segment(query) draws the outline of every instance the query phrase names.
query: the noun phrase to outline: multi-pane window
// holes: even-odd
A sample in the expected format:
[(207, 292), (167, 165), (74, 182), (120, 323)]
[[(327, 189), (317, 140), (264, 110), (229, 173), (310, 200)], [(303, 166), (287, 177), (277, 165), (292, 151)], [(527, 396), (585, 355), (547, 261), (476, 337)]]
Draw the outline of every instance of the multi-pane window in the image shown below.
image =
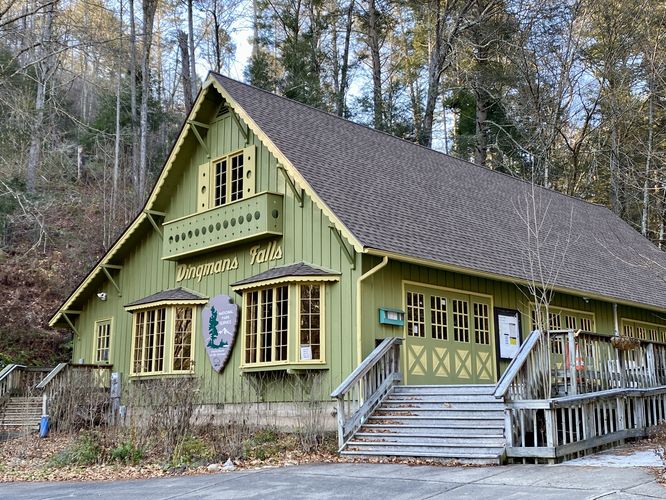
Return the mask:
[(407, 334), (411, 336), (420, 337), (425, 337), (425, 311), (424, 296), (422, 293), (412, 292), (407, 292)]
[(214, 189), (213, 206), (218, 206), (241, 199), (243, 195), (244, 161), (244, 156), (242, 152), (226, 157), (213, 163), (214, 181)]
[[(545, 315), (546, 307), (541, 307), (541, 325), (546, 326), (550, 330), (572, 330), (593, 331), (594, 327), (594, 318), (592, 314), (586, 312), (563, 309), (552, 307), (548, 307), (548, 322), (545, 321)], [(539, 329), (538, 314), (537, 309), (533, 307), (531, 311), (532, 323), (532, 330)]]
[(300, 309), (299, 313), (300, 321), (299, 329), (300, 345), (300, 361), (321, 360), (321, 285), (313, 284), (300, 285)]
[(189, 371), (192, 367), (192, 348), (193, 320), (192, 316), (193, 312), (191, 307), (175, 307), (175, 314), (174, 336), (173, 347), (173, 371)]
[(288, 303), (289, 289), (287, 285), (246, 292), (245, 297), (245, 347), (244, 360), (245, 364), (268, 363), (275, 361), (287, 361), (288, 309)]
[(96, 363), (108, 363), (110, 354), (111, 330), (111, 320), (105, 320), (103, 321), (99, 321), (95, 323), (95, 329), (96, 333), (95, 338), (95, 353), (94, 357)]
[(478, 344), (484, 344), (488, 345), (491, 343), (490, 334), (489, 307), (484, 303), (475, 303), (473, 304), (474, 320), (475, 342)]
[(139, 311), (134, 313), (132, 371), (133, 375), (189, 371), (193, 368), (194, 311), (192, 307), (185, 306), (167, 307)]
[(666, 343), (666, 325), (660, 325), (649, 323), (630, 320), (622, 319), (622, 335), (624, 336), (637, 338), (643, 340), (647, 340), (662, 343)]
[(452, 300), (453, 334), (454, 340), (458, 342), (469, 342), (469, 309), (468, 302), (464, 300), (454, 299)]
[(135, 314), (134, 341), (134, 360), (133, 373), (137, 374), (144, 373), (158, 373), (164, 371), (164, 349), (166, 318), (166, 308), (159, 308), (146, 311), (142, 311)]
[(445, 297), (432, 295), (431, 298), (431, 334), (433, 339), (443, 340), (447, 340), (448, 336), (447, 327), (447, 311), (446, 306), (447, 302)]

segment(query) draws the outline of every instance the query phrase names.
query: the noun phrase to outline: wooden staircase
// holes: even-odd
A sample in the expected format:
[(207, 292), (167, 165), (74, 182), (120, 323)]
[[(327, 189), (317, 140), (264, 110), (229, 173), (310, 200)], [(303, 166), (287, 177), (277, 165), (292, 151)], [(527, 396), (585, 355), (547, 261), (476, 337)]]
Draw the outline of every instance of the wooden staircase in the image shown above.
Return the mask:
[(9, 398), (7, 402), (0, 410), (0, 428), (15, 427), (32, 427), (36, 428), (39, 426), (42, 413), (42, 397), (22, 397), (14, 396)]
[(495, 385), (404, 386), (395, 385), (390, 393), (346, 443), (340, 453), (345, 456), (364, 456), (423, 457), (474, 463), (497, 464), (503, 461), (505, 450), (504, 427), (504, 403), (494, 397)]

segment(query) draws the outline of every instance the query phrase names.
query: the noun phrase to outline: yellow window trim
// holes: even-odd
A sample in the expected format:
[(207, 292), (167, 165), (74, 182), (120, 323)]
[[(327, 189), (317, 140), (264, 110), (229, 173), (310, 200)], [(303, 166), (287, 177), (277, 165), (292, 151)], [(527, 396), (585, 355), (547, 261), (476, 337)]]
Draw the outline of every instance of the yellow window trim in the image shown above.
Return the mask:
[[(92, 359), (94, 363), (101, 364), (111, 364), (113, 343), (114, 319), (112, 316), (107, 318), (101, 319), (94, 321), (93, 342), (93, 351), (91, 359)], [(98, 326), (98, 325), (104, 323), (109, 323), (109, 346), (108, 361), (101, 361), (97, 359)]]
[[(298, 337), (296, 347), (296, 363), (304, 365), (321, 365), (326, 363), (326, 333), (325, 329), (326, 315), (326, 288), (325, 284), (317, 280), (315, 281), (298, 282), (298, 295), (297, 308), (298, 308), (296, 333)], [(316, 360), (300, 360), (300, 336), (301, 314), (301, 287), (304, 285), (318, 285), (320, 288), (319, 302), (320, 300), (320, 310), (319, 314), (320, 322), (319, 330), (320, 358)]]
[[(130, 378), (145, 378), (156, 377), (164, 375), (183, 375), (194, 374), (195, 370), (195, 355), (197, 332), (197, 318), (199, 310), (198, 305), (204, 304), (208, 301), (196, 301), (196, 304), (190, 303), (169, 301), (166, 305), (149, 304), (140, 309), (133, 309), (133, 312), (140, 313), (165, 308), (164, 355), (163, 371), (137, 372), (134, 371), (135, 361), (136, 322), (134, 314), (132, 318), (131, 341), (131, 348), (129, 374)], [(175, 349), (174, 343), (175, 333), (175, 308), (181, 306), (192, 308), (191, 358), (191, 366), (190, 370), (173, 370), (173, 356)]]
[[(277, 286), (288, 285), (288, 318), (287, 341), (287, 360), (251, 363), (245, 362), (246, 346), (246, 322), (244, 318), (246, 305), (244, 296), (241, 311), (241, 326), (240, 331), (241, 339), (241, 358), (240, 369), (244, 371), (258, 371), (262, 368), (272, 368), (281, 367), (297, 369), (301, 367), (320, 367), (326, 364), (325, 306), (327, 289), (326, 283), (318, 279), (314, 280), (302, 281), (292, 279), (286, 282), (276, 283)], [(317, 360), (305, 361), (300, 360), (300, 287), (304, 284), (320, 285), (320, 347), (321, 359)], [(242, 293), (257, 291), (268, 288), (274, 288), (272, 285), (259, 288), (244, 289)], [(293, 307), (297, 307), (296, 321), (292, 322)], [(292, 306), (293, 296), (297, 297), (296, 303)], [(257, 341), (257, 354), (260, 348)], [(257, 329), (258, 340), (260, 333)]]
[[(232, 169), (230, 159), (236, 156), (243, 156), (249, 147), (253, 147), (248, 145), (248, 147), (237, 149), (214, 158), (209, 161), (209, 170), (208, 209), (197, 213), (203, 213), (209, 210), (226, 206), (251, 198), (254, 194), (245, 197), (245, 182), (251, 181), (245, 177), (245, 162), (243, 162), (244, 169), (244, 173), (241, 179), (243, 182), (243, 190), (239, 199), (231, 201), (231, 171)], [(226, 170), (227, 168), (227, 184), (225, 196), (228, 201), (215, 206), (215, 187), (216, 178), (214, 168), (216, 163), (223, 161), (227, 161)], [(253, 169), (251, 182), (256, 182), (256, 176)]]

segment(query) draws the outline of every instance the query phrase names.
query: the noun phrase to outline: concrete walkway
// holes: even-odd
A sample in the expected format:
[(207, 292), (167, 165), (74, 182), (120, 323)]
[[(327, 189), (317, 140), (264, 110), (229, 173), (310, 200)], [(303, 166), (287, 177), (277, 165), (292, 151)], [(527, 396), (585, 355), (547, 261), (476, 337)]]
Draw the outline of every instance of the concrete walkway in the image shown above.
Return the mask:
[(546, 500), (551, 499), (617, 499), (666, 498), (666, 489), (658, 484), (648, 469), (559, 465), (518, 465), (495, 467), (454, 467), (412, 466), (396, 464), (363, 464), (341, 463), (305, 465), (250, 471), (229, 472), (200, 476), (176, 477), (146, 480), (85, 483), (22, 483), (0, 484), (0, 498), (40, 500), (70, 498), (102, 498), (115, 500), (196, 498), (207, 499), (283, 499), (304, 498), (311, 499), (334, 498), (373, 499), (481, 499), (518, 498)]

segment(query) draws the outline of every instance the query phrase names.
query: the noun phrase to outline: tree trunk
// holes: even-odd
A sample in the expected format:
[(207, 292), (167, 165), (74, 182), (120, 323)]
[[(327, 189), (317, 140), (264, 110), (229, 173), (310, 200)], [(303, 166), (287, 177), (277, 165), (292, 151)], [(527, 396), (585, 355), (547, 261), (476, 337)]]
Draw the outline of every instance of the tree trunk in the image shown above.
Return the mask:
[(115, 227), (117, 204), (118, 206), (118, 198), (120, 166), (121, 130), (121, 102), (122, 80), (122, 56), (123, 40), (122, 36), (123, 32), (123, 4), (121, 0), (119, 4), (119, 38), (118, 42), (119, 46), (118, 62), (116, 80), (116, 103), (114, 157), (112, 184), (111, 205), (111, 227)]
[(150, 91), (150, 55), (152, 40), (154, 18), (157, 6), (157, 0), (143, 0), (143, 14), (144, 26), (142, 60), (142, 88), (140, 118), (140, 151), (139, 174), (139, 194), (142, 202), (146, 192), (148, 132), (148, 107)]
[[(198, 85), (196, 73), (196, 62), (195, 51), (194, 36), (193, 13), (193, 0), (188, 0), (188, 26), (189, 48), (189, 63), (190, 73), (191, 95), (196, 96), (198, 89)], [(189, 102), (192, 104), (193, 100)], [(217, 36), (216, 32), (215, 36)]]
[(81, 182), (83, 181), (85, 165), (85, 158), (84, 149), (83, 145), (78, 145), (77, 150), (77, 182)]
[(345, 104), (348, 81), (348, 73), (351, 36), (353, 24), (353, 13), (355, 1), (351, 0), (348, 6), (345, 29), (345, 38), (340, 75), (340, 79), (337, 98), (336, 110), (337, 116), (344, 116)]
[[(27, 189), (30, 193), (35, 192), (37, 171), (41, 157), (42, 131), (44, 119), (44, 108), (45, 102), (46, 82), (38, 76), (37, 83), (37, 88), (35, 102), (35, 112), (31, 130), (31, 143), (28, 158), (26, 177), (26, 183)], [(38, 69), (38, 74), (41, 73)]]
[(132, 145), (132, 159), (131, 166), (132, 182), (135, 192), (135, 204), (139, 204), (142, 196), (139, 191), (139, 150), (137, 110), (137, 90), (136, 86), (137, 78), (137, 58), (135, 13), (134, 4), (134, 0), (129, 0), (130, 34), (130, 113)]
[(181, 55), (181, 80), (185, 102), (188, 107), (192, 106), (193, 101), (192, 88), (190, 80), (189, 62), (188, 39), (187, 34), (180, 30), (177, 33), (177, 41)]
[(37, 85), (35, 101), (35, 111), (33, 121), (31, 125), (31, 141), (26, 170), (26, 185), (28, 192), (34, 193), (36, 186), (37, 171), (41, 160), (41, 148), (43, 139), (44, 111), (46, 99), (46, 92), (48, 81), (53, 75), (55, 69), (51, 62), (52, 57), (49, 53), (51, 46), (52, 28), (55, 9), (55, 3), (51, 3), (45, 12), (42, 28), (40, 44), (35, 53), (35, 76)]
[(378, 21), (378, 13), (376, 7), (375, 0), (369, 0), (368, 9), (368, 31), (367, 36), (369, 49), (371, 54), (372, 68), (373, 92), (373, 111), (374, 109), (373, 123), (374, 129), (383, 130), (383, 112), (382, 89), (381, 64), (380, 51), (380, 37)]
[(653, 87), (650, 80), (649, 88), (648, 105), (648, 134), (646, 148), (646, 156), (643, 187), (643, 201), (641, 223), (641, 232), (643, 236), (648, 236), (649, 196), (649, 182), (650, 178), (653, 143), (653, 127), (654, 121), (653, 98)]
[(253, 59), (257, 57), (259, 50), (259, 28), (258, 24), (259, 20), (258, 5), (257, 0), (252, 0), (252, 7), (253, 17), (252, 21), (253, 27), (252, 55)]
[(619, 133), (617, 124), (614, 122), (611, 126), (611, 146), (609, 166), (610, 170), (610, 198), (612, 211), (617, 215), (621, 216), (623, 211), (621, 198), (620, 185), (619, 143)]

